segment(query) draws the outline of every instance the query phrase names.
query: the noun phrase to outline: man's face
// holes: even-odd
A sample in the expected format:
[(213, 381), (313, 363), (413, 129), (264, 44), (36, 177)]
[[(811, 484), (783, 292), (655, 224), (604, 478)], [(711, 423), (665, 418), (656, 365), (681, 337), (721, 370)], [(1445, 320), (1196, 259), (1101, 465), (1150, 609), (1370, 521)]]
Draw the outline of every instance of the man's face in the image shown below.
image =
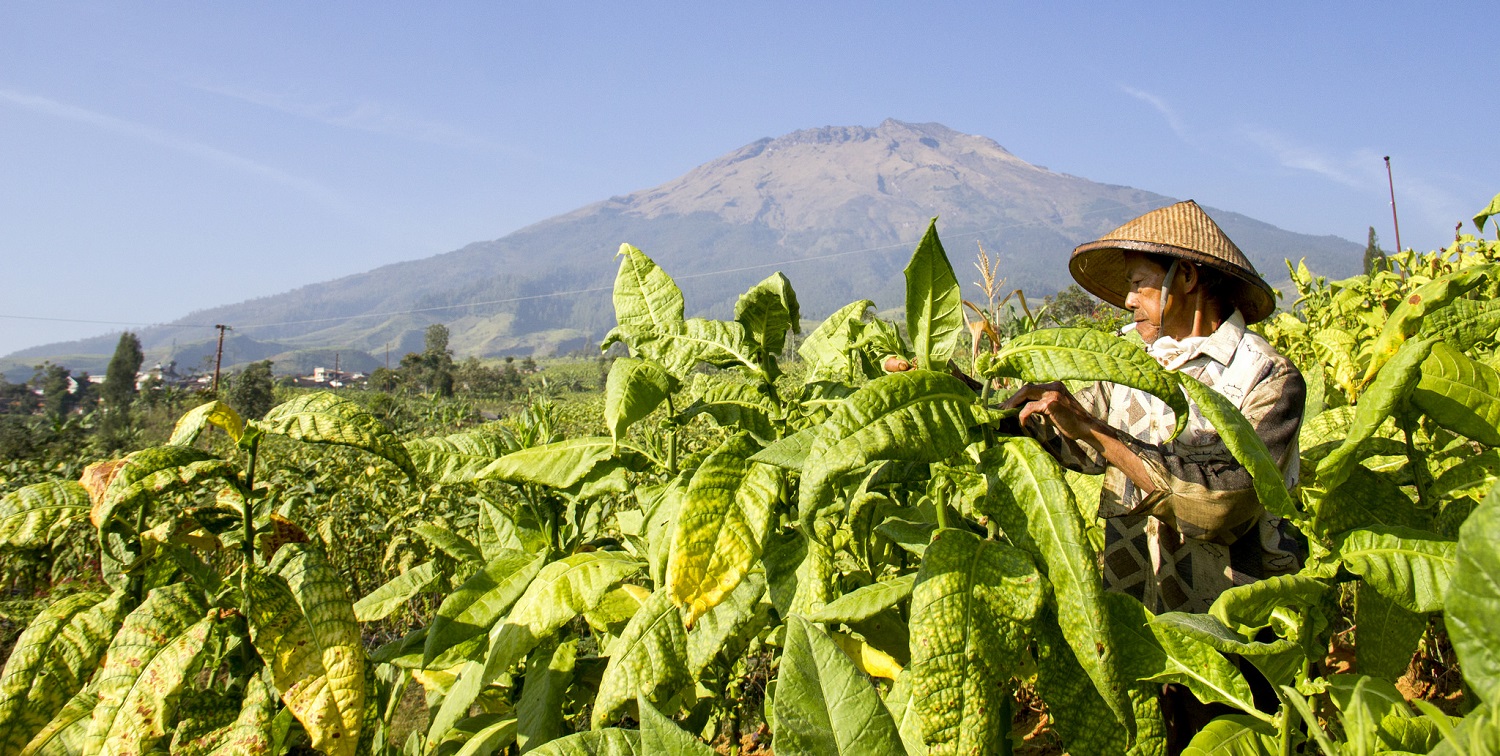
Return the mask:
[(1139, 253), (1127, 253), (1125, 257), (1127, 282), (1129, 287), (1124, 306), (1133, 313), (1137, 332), (1146, 344), (1153, 343), (1161, 334), (1162, 327), (1161, 288), (1166, 270)]

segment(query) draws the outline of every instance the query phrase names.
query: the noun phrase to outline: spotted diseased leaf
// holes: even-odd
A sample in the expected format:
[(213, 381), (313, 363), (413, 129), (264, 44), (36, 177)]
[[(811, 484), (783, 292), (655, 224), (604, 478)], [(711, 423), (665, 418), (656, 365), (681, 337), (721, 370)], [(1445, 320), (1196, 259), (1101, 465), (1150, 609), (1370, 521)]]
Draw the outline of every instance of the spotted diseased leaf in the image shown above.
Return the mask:
[(911, 596), (911, 673), (913, 677), (913, 700), (919, 708), (923, 732), (931, 754), (996, 753), (1008, 722), (1004, 717), (1007, 682), (1021, 663), (1031, 636), (1030, 629), (1043, 603), (1043, 580), (1027, 553), (1001, 542), (986, 540), (963, 529), (938, 530), (926, 552)]
[(616, 358), (607, 377), (605, 391), (604, 421), (615, 441), (621, 440), (630, 426), (648, 416), (670, 396), (680, 388), (680, 381), (654, 360), (629, 357)]
[(1189, 416), (1188, 402), (1179, 389), (1174, 375), (1166, 370), (1136, 343), (1091, 329), (1075, 328), (1040, 329), (1008, 341), (1003, 350), (993, 356), (981, 355), (978, 367), (981, 374), (990, 378), (1011, 378), (1031, 383), (1067, 380), (1090, 381), (1108, 381), (1140, 390), (1159, 398), (1173, 410), (1177, 421), (1174, 435), (1185, 427)]
[(1493, 490), (1483, 503), (1471, 513), (1460, 529), (1456, 567), (1445, 598), (1445, 622), (1463, 670), (1465, 682), (1486, 702), (1493, 704), (1500, 699), (1500, 624), (1495, 621), (1500, 615), (1500, 553), (1495, 549), (1500, 540), (1500, 494)]
[(86, 740), (93, 710), (99, 702), (98, 696), (91, 687), (86, 686), (71, 698), (59, 712), (30, 741), (20, 752), (21, 756), (73, 756), (85, 752)]
[(63, 597), (42, 610), (15, 642), (0, 678), (0, 753), (18, 752), (61, 711), (92, 675), (112, 637), (128, 611), (128, 602), (121, 592), (106, 597), (96, 593), (86, 592)]
[(148, 752), (170, 729), (179, 694), (190, 669), (203, 649), (219, 614), (208, 610), (201, 593), (187, 583), (152, 590), (144, 602), (124, 619), (124, 623), (109, 645), (105, 660), (89, 687), (98, 695), (98, 704), (92, 712), (85, 749), (89, 753), (140, 754)]
[(782, 497), (784, 475), (778, 468), (749, 460), (760, 447), (746, 432), (732, 436), (701, 464), (689, 482), (687, 493), (676, 516), (666, 578), (673, 601), (686, 609), (685, 620), (689, 626), (720, 602), (741, 581), (761, 555), (776, 506)]
[(438, 564), (430, 561), (417, 566), (394, 578), (361, 599), (353, 607), (358, 622), (370, 622), (383, 619), (401, 607), (414, 596), (435, 582), (438, 576)]
[(1420, 378), (1411, 395), (1412, 404), (1441, 426), (1491, 447), (1500, 446), (1500, 372), (1470, 358), (1441, 340), (1434, 344), (1430, 354), (1422, 365)]
[(595, 551), (575, 554), (547, 564), (530, 583), (504, 621), (496, 624), (489, 632), (489, 646), (485, 669), (485, 679), (492, 680), (508, 670), (542, 640), (550, 636), (566, 622), (597, 605), (612, 588), (641, 570), (644, 564), (620, 552)]
[(574, 639), (550, 647), (537, 649), (528, 659), (521, 698), (516, 707), (518, 744), (523, 754), (565, 734), (563, 718), (567, 690), (573, 680), (578, 641)]
[(233, 722), (189, 742), (178, 743), (174, 741), (173, 756), (258, 756), (272, 754), (272, 724), (278, 709), (277, 704), (278, 698), (273, 687), (259, 677), (253, 677), (248, 683), (245, 696)]
[(644, 753), (640, 747), (640, 735), (638, 731), (615, 728), (607, 728), (576, 733), (547, 743), (532, 751), (535, 756), (633, 756)]
[(896, 724), (869, 679), (858, 671), (851, 660), (814, 624), (795, 616), (788, 619), (774, 702), (774, 734), (778, 754), (904, 754)]
[(986, 504), (1009, 537), (1041, 564), (1057, 598), (1057, 609), (1060, 628), (1104, 702), (1129, 731), (1133, 722), (1126, 681), (1118, 667), (1120, 661), (1109, 626), (1097, 556), (1059, 464), (1034, 440), (1024, 437), (1008, 438), (983, 454), (981, 465), (995, 474), (997, 481), (990, 489), (1006, 492), (999, 502)]
[(1423, 614), (1442, 611), (1444, 597), (1457, 564), (1457, 546), (1454, 542), (1435, 538), (1426, 532), (1400, 528), (1382, 527), (1351, 531), (1336, 538), (1337, 552), (1345, 567), (1364, 578), (1364, 582), (1384, 596), (1410, 612)]
[(1445, 275), (1419, 287), (1400, 302), (1387, 318), (1378, 338), (1366, 348), (1368, 367), (1363, 379), (1365, 383), (1371, 382), (1384, 367), (1388, 360), (1393, 360), (1400, 348), (1405, 346), (1411, 336), (1417, 334), (1426, 316), (1445, 308), (1456, 299), (1481, 284), (1490, 273), (1492, 266), (1484, 265), (1468, 268)]
[(188, 411), (177, 422), (167, 444), (175, 446), (191, 446), (196, 442), (203, 430), (211, 425), (219, 427), (236, 442), (240, 442), (245, 426), (243, 418), (230, 405), (218, 400), (213, 400)]
[(158, 482), (168, 486), (172, 480), (181, 478), (173, 470), (199, 463), (223, 461), (205, 452), (188, 447), (166, 446), (149, 448), (132, 453), (121, 459), (97, 463), (85, 469), (80, 482), (89, 493), (93, 507), (89, 517), (95, 528), (102, 528), (123, 505), (153, 495), (152, 484), (141, 485), (157, 473), (168, 473)]
[(958, 344), (965, 327), (961, 310), (962, 298), (959, 284), (939, 239), (934, 218), (904, 271), (906, 283), (906, 308), (907, 332), (910, 336), (916, 365), (927, 370), (943, 370)]
[(316, 392), (297, 397), (272, 409), (255, 426), (267, 433), (282, 435), (307, 443), (345, 445), (365, 451), (388, 460), (415, 482), (420, 478), (405, 448), (383, 423), (357, 403), (330, 392)]
[(633, 450), (626, 445), (616, 443), (613, 439), (604, 437), (581, 437), (527, 448), (506, 455), (486, 466), (476, 477), (481, 480), (493, 479), (515, 484), (534, 484), (559, 489), (568, 489), (581, 481), (598, 466)]
[(657, 704), (669, 699), (692, 681), (687, 668), (687, 641), (682, 619), (668, 590), (658, 588), (635, 615), (608, 650), (609, 662), (599, 683), (592, 715), (592, 725), (596, 730), (613, 720), (626, 703), (640, 697)]
[(443, 662), (456, 662), (479, 648), (486, 634), (500, 617), (515, 604), (547, 562), (547, 554), (533, 556), (520, 551), (506, 550), (499, 554), (442, 601), (428, 631), (423, 652), (424, 665), (446, 668)]
[(72, 481), (48, 481), (23, 487), (0, 498), (0, 549), (38, 549), (52, 544), (69, 524), (80, 521), (89, 514), (91, 505), (87, 490), (79, 483)]
[(305, 544), (288, 544), (278, 552), (269, 572), (252, 571), (247, 579), (251, 613), (249, 619), (252, 643), (270, 668), (275, 685), (285, 703), (305, 728), (314, 748), (338, 756), (351, 756), (356, 752), (364, 707), (364, 651), (356, 618), (342, 578), (317, 551)]
[(417, 471), (425, 480), (448, 484), (466, 482), (474, 479), (481, 470), (513, 449), (504, 432), (497, 423), (445, 436), (410, 439), (402, 444)]

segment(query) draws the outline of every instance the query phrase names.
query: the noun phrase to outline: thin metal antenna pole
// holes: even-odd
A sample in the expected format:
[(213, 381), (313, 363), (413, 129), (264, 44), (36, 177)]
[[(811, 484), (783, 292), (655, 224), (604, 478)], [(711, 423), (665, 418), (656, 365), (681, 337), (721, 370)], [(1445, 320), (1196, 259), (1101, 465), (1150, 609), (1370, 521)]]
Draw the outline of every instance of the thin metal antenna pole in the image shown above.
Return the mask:
[(1400, 238), (1399, 223), (1397, 215), (1397, 209), (1394, 191), (1390, 160), (1390, 156), (1385, 156), (1384, 160), (1388, 175), (1388, 184), (1390, 192), (1391, 204), (1396, 241), (1397, 252), (1400, 253), (1403, 249)]

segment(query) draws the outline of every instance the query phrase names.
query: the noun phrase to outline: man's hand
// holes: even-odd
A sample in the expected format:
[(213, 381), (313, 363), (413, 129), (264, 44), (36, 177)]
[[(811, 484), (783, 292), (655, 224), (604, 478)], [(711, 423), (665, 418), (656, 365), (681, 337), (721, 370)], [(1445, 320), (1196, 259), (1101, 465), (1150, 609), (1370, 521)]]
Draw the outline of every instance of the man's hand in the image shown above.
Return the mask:
[(1101, 431), (1108, 433), (1107, 427), (1099, 420), (1091, 415), (1060, 381), (1042, 384), (1026, 384), (1002, 404), (1004, 409), (1021, 408), (1018, 419), (1023, 428), (1032, 416), (1040, 415), (1048, 419), (1065, 438), (1097, 446), (1096, 437)]

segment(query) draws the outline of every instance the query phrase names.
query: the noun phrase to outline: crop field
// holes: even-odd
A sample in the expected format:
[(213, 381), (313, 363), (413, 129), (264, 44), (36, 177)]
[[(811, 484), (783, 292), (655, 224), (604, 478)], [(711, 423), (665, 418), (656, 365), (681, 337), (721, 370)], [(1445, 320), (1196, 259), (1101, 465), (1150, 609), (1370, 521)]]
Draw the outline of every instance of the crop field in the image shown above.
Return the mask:
[[(624, 356), (554, 371), (549, 389), (498, 404), (502, 418), (484, 422), (474, 406), (428, 395), (284, 390), (258, 420), (217, 399), (188, 402), (144, 449), (8, 460), (0, 468), (0, 657), (0, 754), (765, 754), (1165, 754), (1159, 688), (1172, 682), (1227, 710), (1196, 736), (1190, 754), (1500, 754), (1500, 493), (1489, 493), (1500, 476), (1500, 242), (1463, 234), (1446, 250), (1392, 254), (1368, 274), (1336, 282), (1290, 265), (1296, 292), (1260, 330), (1302, 369), (1310, 390), (1301, 439), (1301, 486), (1289, 494), (1278, 466), (1237, 408), (1200, 382), (1160, 367), (1103, 312), (1049, 328), (1044, 312), (1002, 318), (994, 297), (966, 320), (958, 279), (933, 226), (908, 263), (904, 322), (879, 320), (858, 300), (804, 332), (793, 284), (778, 272), (744, 293), (730, 321), (691, 318), (673, 278), (637, 248), (622, 246), (613, 297)], [(1310, 557), (1301, 572), (1229, 589), (1207, 614), (1149, 613), (1133, 598), (1102, 590), (1097, 480), (1065, 471), (998, 406), (1022, 381), (1118, 382), (1160, 397), (1185, 423), (1190, 399), (1252, 474), (1260, 501), (1305, 534)], [(1259, 710), (1239, 664), (1254, 665), (1277, 690), (1275, 712)], [(913, 369), (887, 373), (892, 356)]]

